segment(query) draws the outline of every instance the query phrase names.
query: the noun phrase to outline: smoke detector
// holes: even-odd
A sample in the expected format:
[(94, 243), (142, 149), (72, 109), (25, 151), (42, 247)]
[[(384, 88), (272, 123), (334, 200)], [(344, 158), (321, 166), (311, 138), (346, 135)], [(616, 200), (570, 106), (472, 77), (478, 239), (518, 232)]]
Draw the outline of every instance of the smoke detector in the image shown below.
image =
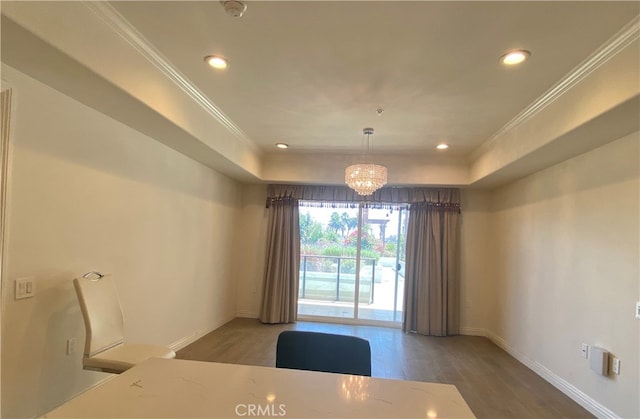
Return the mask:
[(226, 14), (232, 17), (236, 18), (240, 18), (246, 10), (247, 7), (245, 3), (237, 0), (221, 0), (220, 2), (223, 6)]

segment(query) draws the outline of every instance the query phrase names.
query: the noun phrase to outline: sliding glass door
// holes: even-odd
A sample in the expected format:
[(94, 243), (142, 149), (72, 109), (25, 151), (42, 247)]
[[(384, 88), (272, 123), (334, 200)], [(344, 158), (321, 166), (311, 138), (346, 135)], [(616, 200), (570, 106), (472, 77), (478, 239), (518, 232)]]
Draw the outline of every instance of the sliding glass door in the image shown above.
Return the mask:
[(393, 322), (402, 322), (402, 315), (404, 284), (405, 237), (406, 216), (408, 211), (401, 209), (394, 211), (386, 209), (374, 209), (362, 208), (362, 231), (360, 245), (361, 252), (360, 263), (360, 301), (366, 300), (366, 304), (359, 304), (357, 318), (376, 321)]
[(352, 321), (356, 320), (366, 323), (399, 323), (402, 319), (402, 298), (404, 290), (404, 277), (406, 210), (400, 208), (390, 209), (379, 209), (367, 208), (362, 205), (343, 209), (337, 204), (325, 203), (323, 207), (313, 207), (302, 201), (300, 209), (300, 230), (301, 252), (298, 314), (299, 318), (312, 317)]

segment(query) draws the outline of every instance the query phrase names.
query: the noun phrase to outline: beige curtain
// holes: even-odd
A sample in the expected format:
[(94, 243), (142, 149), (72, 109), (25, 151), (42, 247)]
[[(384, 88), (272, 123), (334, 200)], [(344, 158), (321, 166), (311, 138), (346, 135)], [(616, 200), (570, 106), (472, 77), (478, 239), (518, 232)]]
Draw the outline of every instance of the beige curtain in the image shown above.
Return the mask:
[(404, 306), (403, 331), (435, 336), (443, 336), (459, 334), (460, 317), (459, 312), (459, 235), (460, 213), (459, 206), (452, 205), (457, 198), (449, 195), (444, 202), (436, 203), (430, 202), (411, 204), (407, 229)]
[(459, 255), (460, 191), (452, 188), (394, 187), (382, 188), (370, 196), (362, 198), (346, 187), (327, 185), (287, 185), (273, 184), (268, 187), (267, 206), (270, 210), (268, 254), (261, 313), (260, 318), (265, 323), (295, 322), (297, 300), (300, 252), (299, 247), (298, 200), (325, 202), (337, 207), (346, 206), (357, 206), (360, 202), (369, 207), (385, 207), (389, 204), (410, 204), (410, 213), (407, 235), (405, 275), (405, 299), (403, 330), (428, 335), (446, 336), (459, 333)]
[(263, 323), (288, 323), (296, 321), (297, 313), (298, 283), (300, 259), (299, 220), (298, 200), (291, 198), (285, 198), (271, 202), (269, 213), (266, 263), (260, 319)]

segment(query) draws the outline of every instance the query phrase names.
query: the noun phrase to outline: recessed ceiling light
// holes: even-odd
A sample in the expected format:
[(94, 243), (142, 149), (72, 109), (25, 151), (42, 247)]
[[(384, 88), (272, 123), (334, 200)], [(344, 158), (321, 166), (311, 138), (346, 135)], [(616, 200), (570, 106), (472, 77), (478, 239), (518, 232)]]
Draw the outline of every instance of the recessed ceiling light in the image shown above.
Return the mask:
[(288, 148), (288, 144), (282, 143), (276, 143), (276, 147), (282, 149), (286, 149)]
[(218, 69), (226, 69), (228, 66), (228, 62), (224, 57), (216, 55), (209, 55), (211, 56), (207, 56), (203, 59), (212, 67)]
[(531, 54), (529, 51), (523, 50), (514, 50), (508, 52), (500, 57), (500, 62), (505, 65), (516, 65), (521, 63), (527, 59)]
[(446, 149), (450, 146), (448, 144), (442, 143), (436, 146), (437, 149), (442, 150)]

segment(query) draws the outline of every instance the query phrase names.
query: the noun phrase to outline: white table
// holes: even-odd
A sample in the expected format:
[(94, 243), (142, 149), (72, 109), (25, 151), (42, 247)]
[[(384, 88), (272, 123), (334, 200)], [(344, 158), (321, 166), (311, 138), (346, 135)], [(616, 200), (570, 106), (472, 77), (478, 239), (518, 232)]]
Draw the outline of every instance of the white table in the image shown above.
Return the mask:
[(375, 378), (297, 370), (182, 360), (150, 359), (77, 397), (45, 415), (46, 418), (196, 418), (273, 417), (302, 418), (306, 417), (375, 418), (429, 417), (474, 418), (473, 414), (455, 386), (451, 385)]

